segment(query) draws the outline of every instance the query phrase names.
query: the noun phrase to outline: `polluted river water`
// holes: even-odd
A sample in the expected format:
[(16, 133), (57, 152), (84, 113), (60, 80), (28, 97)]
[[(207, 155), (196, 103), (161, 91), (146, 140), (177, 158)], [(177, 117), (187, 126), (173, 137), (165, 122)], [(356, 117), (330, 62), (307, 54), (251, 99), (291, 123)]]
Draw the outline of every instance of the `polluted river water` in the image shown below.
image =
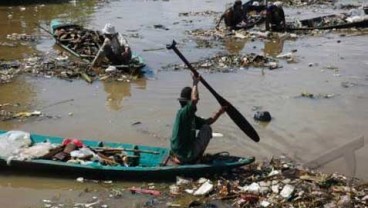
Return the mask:
[[(188, 35), (187, 31), (198, 29), (213, 29), (217, 19), (232, 1), (199, 1), (192, 0), (156, 1), (97, 1), (89, 0), (67, 2), (56, 4), (37, 4), (9, 6), (0, 6), (0, 43), (9, 42), (6, 36), (13, 33), (23, 33), (37, 35), (37, 41), (26, 41), (14, 46), (0, 45), (0, 58), (7, 60), (27, 58), (36, 52), (46, 53), (60, 50), (48, 34), (36, 25), (46, 25), (54, 18), (72, 20), (94, 29), (102, 29), (106, 22), (115, 25), (116, 30), (126, 35), (132, 49), (143, 57), (150, 72), (146, 77), (128, 82), (96, 81), (90, 85), (82, 80), (67, 81), (55, 78), (38, 77), (30, 75), (19, 76), (7, 84), (0, 85), (0, 103), (20, 103), (20, 110), (29, 111), (38, 110), (48, 116), (23, 120), (0, 121), (0, 128), (5, 130), (18, 129), (40, 134), (149, 145), (168, 146), (172, 125), (176, 111), (179, 107), (177, 100), (180, 90), (191, 83), (190, 71), (161, 69), (170, 64), (183, 64), (173, 51), (166, 50), (165, 46), (176, 39), (179, 48), (189, 61), (196, 61), (213, 56), (218, 53), (253, 53), (274, 56), (295, 50), (296, 64), (280, 60), (281, 68), (271, 70), (252, 67), (231, 70), (227, 73), (199, 71), (211, 86), (235, 106), (255, 128), (262, 141), (254, 144), (225, 114), (213, 126), (213, 130), (224, 135), (213, 139), (208, 148), (208, 152), (227, 151), (235, 155), (254, 155), (258, 160), (284, 154), (303, 164), (326, 154), (339, 147), (354, 157), (338, 157), (323, 165), (321, 169), (328, 172), (338, 172), (367, 180), (368, 167), (364, 163), (368, 158), (368, 148), (364, 144), (354, 150), (345, 145), (367, 135), (368, 97), (368, 64), (366, 50), (367, 34), (359, 35), (337, 32), (330, 32), (312, 36), (302, 35), (294, 40), (233, 40), (217, 41), (213, 47), (199, 47), (197, 39)], [(99, 183), (79, 184), (75, 180), (22, 176), (4, 173), (0, 177), (0, 201), (3, 207), (39, 207), (43, 199), (60, 198), (71, 201), (92, 197), (100, 192), (96, 191), (119, 185), (126, 187), (134, 185), (128, 182), (109, 184)], [(209, 116), (219, 108), (218, 103), (204, 86), (200, 85), (200, 101), (198, 107), (198, 115)], [(301, 8), (286, 8), (287, 19), (317, 16), (341, 11), (323, 7), (306, 11)], [(140, 207), (148, 198), (127, 196), (126, 201), (111, 201), (109, 207)], [(268, 124), (254, 121), (253, 116), (257, 110), (268, 110), (273, 118)], [(179, 15), (185, 13), (215, 11), (206, 15)], [(300, 95), (304, 93), (313, 94), (313, 98)]]

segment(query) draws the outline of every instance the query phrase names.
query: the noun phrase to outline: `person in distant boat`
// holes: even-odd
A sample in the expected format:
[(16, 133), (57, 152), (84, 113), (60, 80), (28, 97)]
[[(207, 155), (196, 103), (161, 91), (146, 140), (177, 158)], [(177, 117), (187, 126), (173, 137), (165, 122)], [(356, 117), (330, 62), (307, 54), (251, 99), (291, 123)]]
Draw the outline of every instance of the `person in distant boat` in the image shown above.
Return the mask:
[(256, 14), (260, 14), (263, 15), (262, 13), (266, 11), (267, 6), (259, 3), (259, 1), (255, 0), (249, 0), (249, 1), (243, 4), (243, 8), (247, 14), (250, 12), (254, 11)]
[[(104, 37), (104, 41), (99, 52), (98, 53), (95, 58), (96, 60), (102, 54), (109, 60), (112, 65), (117, 65), (128, 64), (132, 57), (132, 53), (127, 41), (121, 34), (116, 32), (114, 26), (109, 23), (107, 23), (102, 30), (102, 33)], [(95, 60), (94, 60), (92, 65), (92, 67), (95, 62)]]
[[(204, 119), (196, 115), (198, 100), (199, 102), (198, 83), (200, 80), (200, 76), (195, 77), (192, 73), (193, 83), (193, 87), (184, 87), (181, 92), (179, 100), (181, 107), (177, 112), (172, 132), (172, 136), (170, 140), (172, 160), (178, 164), (189, 164), (196, 163), (202, 156), (212, 137), (212, 130), (210, 126), (212, 124), (225, 112), (226, 107), (222, 107), (211, 117)], [(195, 130), (199, 130), (198, 134)]]
[(66, 38), (67, 34), (64, 28), (58, 28), (60, 29), (56, 29), (54, 33), (54, 34), (58, 40), (61, 40)]
[(282, 2), (278, 1), (272, 3), (267, 7), (266, 16), (266, 30), (269, 31), (281, 32), (285, 31), (286, 27), (285, 16), (284, 11), (282, 7)]
[(246, 12), (243, 8), (242, 1), (240, 0), (236, 0), (231, 8), (227, 9), (221, 16), (216, 26), (216, 29), (218, 29), (220, 24), (222, 20), (224, 20), (226, 27), (230, 30), (237, 30), (242, 28), (246, 26), (247, 21), (247, 17)]

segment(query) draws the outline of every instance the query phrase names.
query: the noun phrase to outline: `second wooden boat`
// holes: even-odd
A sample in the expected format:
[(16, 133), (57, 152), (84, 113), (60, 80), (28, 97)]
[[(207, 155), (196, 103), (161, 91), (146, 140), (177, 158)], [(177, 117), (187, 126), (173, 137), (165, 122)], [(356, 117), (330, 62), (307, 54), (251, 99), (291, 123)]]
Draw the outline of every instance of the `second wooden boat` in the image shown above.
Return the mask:
[[(100, 49), (100, 48), (103, 43), (103, 38), (102, 34), (98, 31), (87, 29), (77, 24), (71, 23), (65, 23), (57, 19), (51, 20), (50, 29), (51, 33), (57, 45), (58, 45), (65, 50), (74, 56), (79, 58), (87, 63), (91, 63)], [(132, 60), (127, 64), (118, 65), (114, 65), (117, 69), (122, 69), (128, 72), (133, 72), (140, 69), (146, 66), (142, 57), (133, 52)], [(109, 63), (101, 63), (101, 66), (106, 67), (112, 64)]]

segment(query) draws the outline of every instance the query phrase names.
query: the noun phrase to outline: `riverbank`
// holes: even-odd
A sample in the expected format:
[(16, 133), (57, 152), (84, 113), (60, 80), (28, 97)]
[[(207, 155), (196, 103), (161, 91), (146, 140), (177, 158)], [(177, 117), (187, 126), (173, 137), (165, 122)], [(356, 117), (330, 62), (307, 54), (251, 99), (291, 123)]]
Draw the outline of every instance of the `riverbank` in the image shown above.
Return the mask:
[(177, 177), (176, 182), (146, 182), (139, 185), (129, 186), (124, 186), (112, 181), (103, 181), (89, 180), (82, 177), (76, 179), (75, 183), (83, 183), (86, 187), (90, 184), (99, 184), (105, 188), (101, 189), (91, 189), (87, 188), (79, 193), (78, 199), (74, 199), (63, 196), (39, 199), (43, 207), (118, 207), (126, 202), (127, 197), (133, 202), (130, 207), (249, 207), (322, 207), (326, 208), (341, 207), (368, 207), (368, 184), (355, 178), (350, 178), (337, 173), (329, 174), (307, 169), (285, 157), (279, 157), (252, 164), (246, 167), (235, 170), (229, 174), (197, 179)]

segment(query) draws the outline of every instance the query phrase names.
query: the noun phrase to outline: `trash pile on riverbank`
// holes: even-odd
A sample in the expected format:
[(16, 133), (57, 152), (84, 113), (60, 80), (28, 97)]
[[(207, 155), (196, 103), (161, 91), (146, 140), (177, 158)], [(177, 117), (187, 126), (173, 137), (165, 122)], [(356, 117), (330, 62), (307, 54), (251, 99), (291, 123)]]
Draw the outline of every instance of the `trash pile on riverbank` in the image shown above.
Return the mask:
[[(239, 170), (233, 175), (219, 177), (217, 180), (205, 180), (201, 179), (194, 182), (182, 183), (183, 179), (178, 178), (176, 185), (170, 186), (170, 193), (174, 195), (189, 194), (196, 196), (205, 196), (192, 202), (200, 206), (207, 204), (211, 204), (211, 201), (218, 200), (224, 201), (233, 207), (335, 207), (363, 207), (368, 205), (368, 184), (359, 184), (357, 180), (352, 180), (340, 174), (327, 174), (306, 169), (285, 158), (280, 158), (251, 165), (243, 170)], [(173, 204), (177, 203), (174, 198)]]
[[(165, 185), (152, 183), (144, 183), (139, 186), (122, 187), (117, 186), (111, 181), (101, 181), (89, 180), (82, 177), (78, 178), (76, 182), (83, 183), (94, 183), (109, 184), (111, 188), (106, 188), (103, 192), (107, 191), (109, 193), (93, 193), (101, 197), (95, 197), (91, 200), (84, 202), (79, 201), (71, 202), (70, 206), (79, 207), (90, 204), (94, 207), (114, 207), (121, 200), (131, 199), (135, 197), (140, 198), (145, 197), (146, 201), (139, 207), (323, 207), (327, 208), (338, 207), (364, 207), (368, 206), (368, 184), (361, 181), (355, 178), (352, 179), (337, 173), (329, 174), (310, 170), (299, 165), (285, 157), (280, 157), (255, 163), (246, 167), (235, 170), (230, 174), (225, 174), (208, 178), (201, 178), (197, 179), (178, 177), (175, 183), (165, 183)], [(66, 205), (59, 203), (64, 200), (59, 198), (60, 201), (45, 199), (43, 201), (44, 207), (62, 207)]]

